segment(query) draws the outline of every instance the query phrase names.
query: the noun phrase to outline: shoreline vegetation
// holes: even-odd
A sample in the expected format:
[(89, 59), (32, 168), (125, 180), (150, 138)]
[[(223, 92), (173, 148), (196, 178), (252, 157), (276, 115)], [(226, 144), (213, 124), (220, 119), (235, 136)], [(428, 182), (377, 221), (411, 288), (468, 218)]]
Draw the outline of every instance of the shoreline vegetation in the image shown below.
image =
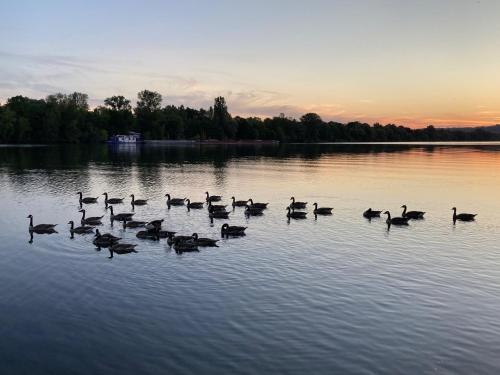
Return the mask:
[(271, 118), (230, 116), (224, 97), (215, 98), (213, 106), (207, 109), (195, 109), (183, 106), (162, 105), (163, 98), (158, 92), (144, 90), (138, 93), (136, 106), (132, 108), (131, 101), (122, 96), (112, 96), (104, 100), (104, 105), (90, 109), (87, 94), (76, 92), (69, 94), (53, 94), (44, 99), (33, 99), (22, 96), (15, 96), (8, 99), (6, 103), (0, 106), (0, 144), (23, 144), (92, 143), (104, 142), (111, 136), (117, 134), (126, 134), (131, 131), (140, 132), (148, 144), (175, 143), (229, 144), (313, 143), (322, 142), (414, 142), (459, 141), (500, 141), (500, 133), (489, 131), (484, 128), (464, 129), (452, 129), (436, 128), (431, 125), (421, 129), (413, 129), (393, 124), (382, 125), (377, 123), (372, 125), (358, 122), (340, 123), (332, 121), (323, 121), (317, 113), (306, 113), (299, 119), (292, 119), (284, 114)]

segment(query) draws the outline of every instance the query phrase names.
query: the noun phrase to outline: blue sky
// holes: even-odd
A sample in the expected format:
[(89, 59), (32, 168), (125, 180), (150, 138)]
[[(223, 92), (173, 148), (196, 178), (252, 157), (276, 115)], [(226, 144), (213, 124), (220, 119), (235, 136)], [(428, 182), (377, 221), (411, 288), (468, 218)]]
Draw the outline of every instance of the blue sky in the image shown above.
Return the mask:
[(500, 123), (500, 21), (500, 1), (439, 0), (403, 1), (373, 0), (345, 1), (110, 1), (0, 1), (0, 101), (17, 94), (40, 98), (55, 92), (83, 91), (89, 94), (92, 105), (99, 105), (105, 97), (118, 94), (134, 99), (137, 92), (145, 88), (159, 91), (164, 97), (164, 103), (183, 104), (195, 107), (208, 107), (215, 96), (224, 95), (233, 114), (271, 116), (281, 113), (296, 117), (307, 111), (316, 111), (325, 118), (342, 121), (395, 122), (411, 126)]

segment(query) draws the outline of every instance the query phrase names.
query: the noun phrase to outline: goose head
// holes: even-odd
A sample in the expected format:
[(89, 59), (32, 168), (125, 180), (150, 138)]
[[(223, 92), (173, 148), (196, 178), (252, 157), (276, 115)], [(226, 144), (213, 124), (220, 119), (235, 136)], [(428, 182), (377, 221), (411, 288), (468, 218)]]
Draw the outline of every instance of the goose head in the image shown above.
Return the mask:
[(32, 219), (33, 217), (31, 214), (27, 216), (27, 218)]
[(107, 198), (108, 197), (108, 193), (106, 192), (105, 192), (101, 195), (103, 195)]
[(169, 201), (171, 198), (169, 193), (165, 194), (165, 198), (166, 196)]
[(316, 210), (318, 205), (315, 201), (315, 203), (313, 203), (313, 205), (315, 208)]
[(186, 198), (185, 201), (186, 201), (189, 206), (191, 202), (189, 198)]
[(452, 207), (454, 208), (450, 209), (456, 213), (457, 209), (456, 207)]
[(293, 204), (295, 201), (295, 196), (294, 198), (293, 196), (289, 199), (292, 200)]
[(228, 229), (229, 228), (229, 224), (226, 223), (222, 225), (221, 230), (223, 231)]
[(108, 208), (110, 209), (110, 211), (111, 215), (114, 215), (113, 208), (114, 207), (110, 205)]
[(198, 240), (198, 235), (196, 232), (192, 234), (192, 237), (196, 240)]

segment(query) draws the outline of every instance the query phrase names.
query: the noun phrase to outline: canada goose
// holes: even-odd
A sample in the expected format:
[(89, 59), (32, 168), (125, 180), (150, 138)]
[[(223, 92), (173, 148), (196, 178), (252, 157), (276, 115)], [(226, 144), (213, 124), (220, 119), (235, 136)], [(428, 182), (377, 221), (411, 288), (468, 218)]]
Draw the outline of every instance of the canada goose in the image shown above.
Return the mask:
[(210, 201), (209, 200), (207, 208), (210, 212), (211, 210), (215, 211), (225, 211), (227, 206), (228, 205), (215, 205)]
[(146, 199), (135, 199), (134, 193), (129, 196), (132, 198), (131, 202), (132, 206), (136, 206), (135, 205), (139, 206), (146, 205), (148, 200)]
[(301, 202), (295, 201), (295, 196), (294, 198), (293, 196), (289, 199), (293, 201), (292, 202), (290, 206), (293, 209), (305, 209), (307, 204), (307, 202)]
[(45, 232), (47, 233), (51, 232), (55, 232), (55, 226), (57, 226), (57, 224), (39, 224), (34, 226), (33, 223), (33, 217), (31, 214), (26, 217), (30, 219), (29, 230), (30, 232), (41, 233)]
[(217, 210), (212, 207), (211, 207), (209, 211), (209, 217), (212, 219), (227, 219), (229, 214), (230, 213), (224, 210)]
[(240, 200), (236, 201), (235, 196), (231, 197), (232, 201), (232, 206), (235, 207), (246, 207), (248, 201), (244, 201)]
[(306, 212), (300, 211), (293, 211), (290, 206), (286, 208), (287, 212), (287, 216), (288, 218), (297, 219), (305, 219), (307, 214)]
[(113, 210), (113, 206), (109, 206), (110, 212), (110, 217), (112, 221), (115, 220), (120, 221), (127, 220), (131, 220), (131, 219), (134, 215), (134, 213), (120, 213), (115, 215)]
[(85, 197), (84, 199), (82, 192), (78, 192), (77, 195), (79, 195), (79, 200), (80, 204), (83, 203), (88, 204), (93, 203), (97, 203), (97, 201), (98, 197)]
[(101, 235), (98, 233), (96, 233), (96, 237), (94, 238), (93, 243), (98, 249), (105, 248), (110, 246), (117, 242), (119, 240), (112, 237), (105, 237)]
[(186, 199), (187, 204), (186, 205), (188, 209), (202, 209), (204, 205), (204, 203), (202, 202), (191, 202), (190, 199)]
[(250, 202), (250, 206), (253, 208), (255, 208), (266, 209), (269, 203), (264, 203), (256, 202), (254, 203), (252, 198), (251, 198), (246, 202)]
[(453, 214), (453, 221), (456, 222), (457, 220), (462, 221), (474, 221), (477, 214), (463, 213), (457, 214), (456, 211), (457, 211), (456, 207), (453, 207), (452, 209), (454, 213)]
[(331, 215), (332, 213), (333, 208), (327, 207), (319, 207), (318, 209), (318, 205), (317, 203), (313, 203), (314, 208), (315, 206), (313, 213), (316, 215)]
[(165, 196), (167, 197), (167, 205), (170, 206), (181, 206), (185, 204), (185, 198), (171, 198), (169, 193), (168, 192)]
[(175, 233), (171, 232), (167, 237), (167, 244), (171, 246), (172, 245), (181, 242), (192, 241), (190, 242), (194, 241), (193, 236), (188, 236), (182, 235), (176, 236)]
[(112, 204), (118, 204), (123, 203), (123, 198), (108, 198), (108, 193), (106, 192), (102, 194), (105, 196), (105, 205)]
[(137, 253), (136, 249), (135, 251), (136, 244), (118, 243), (117, 243), (110, 246), (109, 249), (110, 254), (109, 259), (113, 258), (114, 253), (119, 254)]
[(162, 224), (164, 221), (164, 219), (156, 219), (158, 220), (153, 220), (147, 223), (146, 222), (145, 228), (149, 230), (156, 229), (161, 229), (162, 225)]
[(215, 195), (210, 196), (208, 192), (206, 192), (206, 201), (209, 202), (214, 202), (221, 201), (222, 197), (223, 196)]
[(218, 247), (218, 245), (217, 244), (218, 240), (207, 238), (200, 238), (197, 233), (193, 233), (192, 236), (195, 242), (198, 246), (205, 247)]
[(407, 207), (408, 206), (404, 205), (400, 207), (403, 208), (402, 216), (403, 218), (414, 219), (423, 219), (424, 217), (425, 212), (419, 211), (407, 211)]
[(101, 225), (102, 223), (101, 221), (104, 216), (105, 215), (98, 217), (90, 217), (86, 218), (86, 210), (84, 209), (82, 209), (78, 211), (82, 213), (82, 215), (81, 224), (84, 225), (84, 224), (95, 225)]
[(373, 210), (370, 208), (368, 208), (363, 214), (364, 217), (367, 218), (372, 219), (370, 218), (380, 217), (380, 215), (382, 211), (377, 211)]
[(142, 239), (159, 240), (160, 238), (159, 234), (159, 230), (157, 227), (156, 229), (146, 230), (142, 230), (138, 232), (137, 231), (136, 237)]
[(245, 231), (248, 227), (238, 226), (228, 226), (230, 225), (226, 223), (222, 225), (221, 230), (221, 234), (223, 237), (226, 236), (243, 236), (245, 235)]
[(74, 228), (74, 223), (73, 221), (69, 221), (68, 223), (70, 226), (70, 233), (72, 234), (76, 233), (77, 234), (82, 234), (93, 233), (93, 229), (95, 229), (91, 226), (85, 226), (85, 225)]
[(135, 220), (128, 221), (126, 217), (123, 221), (123, 227), (126, 228), (136, 228), (143, 227), (147, 224), (146, 223), (145, 221), (133, 221)]
[(391, 218), (391, 215), (389, 211), (385, 211), (384, 214), (387, 215), (386, 223), (389, 225), (408, 225), (409, 218), (397, 217)]
[(95, 237), (98, 237), (107, 238), (111, 240), (117, 241), (121, 239), (120, 237), (117, 237), (109, 233), (107, 233), (101, 234), (99, 230), (99, 229), (96, 228)]
[(178, 253), (187, 252), (198, 252), (198, 244), (193, 240), (189, 241), (182, 241), (176, 242), (172, 245), (177, 254)]
[(245, 209), (245, 215), (250, 216), (261, 216), (263, 213), (264, 208), (258, 208), (247, 205)]

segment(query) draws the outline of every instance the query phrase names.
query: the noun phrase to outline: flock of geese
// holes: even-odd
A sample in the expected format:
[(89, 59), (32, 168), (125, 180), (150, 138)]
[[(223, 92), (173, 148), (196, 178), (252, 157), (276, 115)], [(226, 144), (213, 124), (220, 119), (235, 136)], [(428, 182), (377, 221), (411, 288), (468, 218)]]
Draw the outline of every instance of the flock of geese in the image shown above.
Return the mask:
[[(217, 239), (199, 237), (197, 233), (190, 235), (179, 235), (175, 232), (162, 229), (164, 219), (145, 221), (133, 220), (134, 213), (115, 213), (113, 205), (124, 203), (124, 198), (109, 198), (108, 193), (103, 193), (105, 206), (110, 211), (109, 220), (122, 222), (124, 228), (136, 228), (141, 229), (135, 234), (138, 239), (158, 241), (163, 238), (167, 238), (167, 242), (177, 253), (199, 251), (199, 247), (217, 247)], [(82, 192), (78, 192), (80, 207), (79, 212), (83, 214), (79, 226), (75, 226), (74, 221), (69, 221), (69, 229), (72, 239), (75, 234), (82, 235), (91, 233), (96, 234), (92, 242), (98, 250), (108, 248), (111, 258), (116, 254), (128, 254), (136, 251), (137, 244), (123, 243), (120, 238), (109, 233), (101, 233), (97, 227), (102, 224), (103, 216), (87, 217), (83, 204), (93, 204), (98, 203), (98, 197), (84, 197)], [(227, 205), (213, 203), (222, 201), (222, 195), (211, 195), (206, 191), (206, 197), (204, 202), (193, 202), (187, 198), (172, 198), (167, 192), (166, 196), (168, 209), (172, 206), (186, 206), (188, 211), (207, 208), (210, 220), (219, 219), (228, 219), (230, 212), (226, 210)], [(410, 220), (420, 220), (424, 218), (425, 212), (421, 211), (408, 211), (407, 206), (403, 204), (401, 217), (392, 217), (389, 211), (375, 210), (369, 208), (363, 212), (363, 216), (368, 219), (378, 218), (383, 214), (387, 216), (386, 221), (389, 229), (391, 225), (400, 226), (408, 226)], [(260, 216), (267, 208), (269, 203), (254, 202), (253, 199), (243, 200), (237, 200), (233, 195), (231, 205), (234, 209), (238, 207), (244, 208), (245, 216)], [(290, 197), (291, 203), (286, 209), (286, 218), (291, 219), (306, 219), (308, 213), (304, 211), (308, 202), (295, 201), (295, 197)], [(29, 233), (33, 237), (33, 233), (42, 234), (58, 233), (55, 228), (58, 224), (40, 224), (34, 225), (33, 217), (30, 213)], [(246, 226), (234, 226), (224, 223), (221, 227), (221, 236), (224, 238), (245, 236)], [(477, 214), (461, 213), (457, 214), (457, 209), (453, 206), (453, 223), (460, 221), (474, 221)], [(315, 218), (319, 215), (332, 215), (333, 207), (318, 207), (318, 203), (313, 203)], [(148, 199), (135, 199), (134, 193), (130, 195), (132, 207), (148, 205)]]

